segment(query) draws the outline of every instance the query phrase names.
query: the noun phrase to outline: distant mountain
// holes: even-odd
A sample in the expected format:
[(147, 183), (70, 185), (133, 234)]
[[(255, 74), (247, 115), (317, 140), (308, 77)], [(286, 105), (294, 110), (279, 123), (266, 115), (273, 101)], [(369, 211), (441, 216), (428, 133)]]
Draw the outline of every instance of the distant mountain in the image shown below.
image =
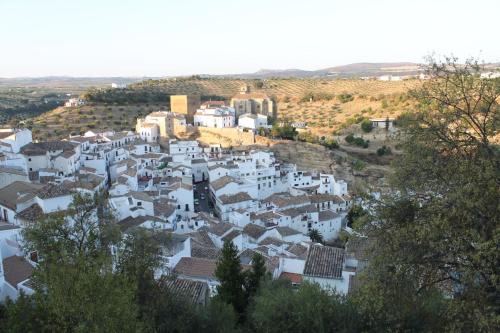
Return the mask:
[(0, 78), (0, 87), (4, 86), (13, 87), (35, 87), (39, 88), (44, 87), (73, 87), (77, 86), (81, 87), (100, 86), (109, 86), (113, 83), (129, 84), (141, 81), (145, 79), (141, 77), (80, 77), (58, 76), (50, 76), (46, 77), (27, 77), (5, 78)]
[(377, 76), (390, 74), (393, 75), (414, 75), (419, 73), (419, 64), (408, 62), (399, 62), (395, 63), (357, 63), (309, 71), (310, 70), (292, 69), (263, 69), (253, 73), (220, 75), (223, 77), (248, 78), (258, 79), (271, 78), (285, 78), (289, 77), (304, 78), (327, 77), (336, 77), (345, 78), (350, 77)]

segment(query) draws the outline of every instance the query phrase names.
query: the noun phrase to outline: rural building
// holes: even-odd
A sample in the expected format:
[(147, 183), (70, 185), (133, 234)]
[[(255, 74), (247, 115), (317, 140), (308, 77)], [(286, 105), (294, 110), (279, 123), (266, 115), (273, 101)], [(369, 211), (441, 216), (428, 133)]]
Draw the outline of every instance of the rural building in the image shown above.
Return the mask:
[(200, 101), (200, 96), (192, 95), (171, 95), (170, 98), (170, 108), (172, 112), (179, 114), (185, 115), (188, 122), (191, 122), (195, 113), (200, 107), (201, 102)]
[(235, 126), (235, 111), (233, 108), (221, 106), (221, 107), (202, 107), (198, 109), (194, 116), (194, 125), (197, 126), (215, 128), (229, 128)]
[(372, 124), (373, 128), (379, 128), (390, 129), (393, 127), (395, 118), (391, 118), (387, 117), (385, 118), (373, 118), (369, 120), (373, 123)]
[(240, 90), (239, 94), (233, 96), (231, 100), (231, 105), (235, 110), (237, 116), (248, 113), (253, 114), (262, 114), (262, 115), (275, 117), (275, 113), (274, 102), (266, 94), (262, 93), (251, 92), (249, 86), (243, 86)]
[(238, 126), (244, 128), (248, 129), (257, 130), (262, 127), (267, 127), (267, 116), (261, 114), (257, 114), (245, 113), (238, 118)]

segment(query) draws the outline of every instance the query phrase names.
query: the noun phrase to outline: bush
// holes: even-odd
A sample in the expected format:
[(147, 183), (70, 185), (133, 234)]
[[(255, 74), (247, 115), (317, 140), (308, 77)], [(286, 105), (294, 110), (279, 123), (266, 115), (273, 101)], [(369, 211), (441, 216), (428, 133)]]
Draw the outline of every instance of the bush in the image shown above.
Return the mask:
[(350, 94), (346, 93), (343, 93), (337, 96), (338, 100), (342, 103), (346, 103), (351, 101), (355, 98)]
[(329, 138), (325, 140), (324, 139), (323, 145), (328, 148), (331, 149), (338, 149), (339, 147), (339, 145), (337, 141), (336, 142), (333, 138)]
[(319, 140), (317, 136), (313, 135), (310, 131), (305, 131), (307, 132), (302, 132), (298, 134), (297, 139), (298, 141), (312, 143), (318, 143)]
[(353, 133), (349, 134), (345, 137), (345, 141), (349, 144), (352, 144), (354, 142), (354, 138), (355, 139), (353, 134), (351, 134)]
[(372, 122), (366, 119), (361, 122), (361, 129), (366, 133), (368, 133), (372, 131), (373, 127)]
[(349, 144), (353, 144), (364, 148), (368, 148), (369, 146), (369, 140), (364, 140), (364, 139), (360, 137), (356, 137), (351, 133), (345, 137), (345, 141)]
[(380, 156), (388, 155), (392, 154), (392, 152), (390, 148), (391, 147), (388, 147), (384, 145), (384, 146), (378, 149), (377, 151), (377, 155)]

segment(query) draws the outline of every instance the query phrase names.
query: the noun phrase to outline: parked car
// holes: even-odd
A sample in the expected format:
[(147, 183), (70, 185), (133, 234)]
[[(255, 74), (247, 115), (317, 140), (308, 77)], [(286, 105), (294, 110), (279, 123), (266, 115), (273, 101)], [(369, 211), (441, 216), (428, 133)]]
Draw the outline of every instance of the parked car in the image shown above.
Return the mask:
[(203, 194), (201, 194), (201, 199), (204, 200), (205, 199), (205, 195)]
[(199, 200), (198, 199), (194, 199), (194, 204), (197, 205), (199, 204)]

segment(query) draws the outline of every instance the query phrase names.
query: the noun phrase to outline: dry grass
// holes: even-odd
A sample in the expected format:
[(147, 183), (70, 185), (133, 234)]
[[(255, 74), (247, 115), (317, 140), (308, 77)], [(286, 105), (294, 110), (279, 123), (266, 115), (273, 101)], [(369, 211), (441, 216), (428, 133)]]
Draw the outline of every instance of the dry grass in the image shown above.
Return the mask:
[[(292, 119), (296, 121), (305, 121), (313, 132), (318, 135), (330, 135), (354, 117), (396, 116), (411, 106), (411, 101), (399, 101), (408, 89), (420, 84), (417, 80), (395, 82), (352, 80), (300, 79), (277, 79), (263, 80), (263, 88), (255, 89), (257, 80), (217, 79), (171, 79), (142, 83), (153, 90), (159, 90), (167, 94), (198, 94), (206, 96), (220, 96), (228, 99), (237, 93), (243, 84), (251, 85), (252, 90), (264, 92), (278, 101), (278, 116)], [(155, 104), (142, 104), (138, 105), (88, 105), (77, 108), (58, 108), (33, 119), (34, 136), (38, 139), (45, 139), (66, 136), (71, 133), (76, 134), (89, 130), (110, 129), (121, 130), (134, 128), (136, 117), (155, 111), (167, 108), (167, 105)], [(304, 96), (311, 92), (315, 94), (322, 93), (332, 97), (334, 99), (302, 102)], [(354, 100), (344, 103), (339, 100), (338, 94), (351, 94)]]
[(37, 139), (42, 140), (66, 137), (70, 134), (78, 134), (83, 133), (88, 130), (105, 130), (109, 129), (116, 130), (135, 130), (136, 118), (161, 109), (165, 110), (166, 106), (149, 104), (151, 105), (128, 105), (124, 106), (118, 105), (109, 106), (99, 105), (87, 105), (79, 107), (71, 108), (60, 107), (33, 119), (33, 136)]

